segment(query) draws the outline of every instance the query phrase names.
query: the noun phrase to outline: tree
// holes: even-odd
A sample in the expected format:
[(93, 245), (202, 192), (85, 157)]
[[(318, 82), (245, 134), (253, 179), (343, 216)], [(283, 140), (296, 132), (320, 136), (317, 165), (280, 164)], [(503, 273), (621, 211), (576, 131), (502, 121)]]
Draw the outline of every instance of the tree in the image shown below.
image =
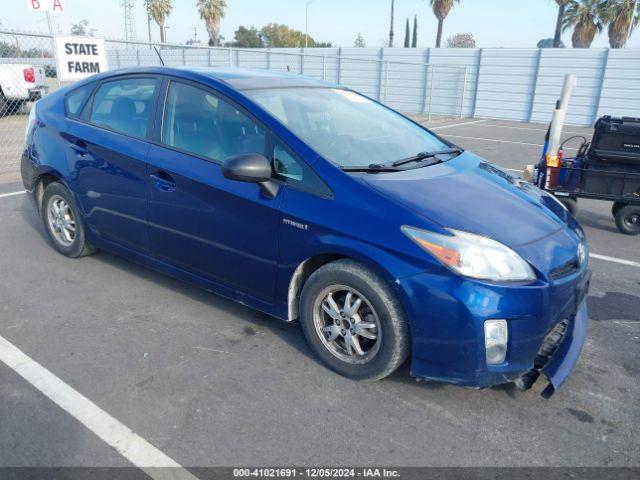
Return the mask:
[(555, 46), (555, 39), (553, 38), (545, 38), (547, 39), (542, 39), (536, 44), (537, 48), (566, 48), (564, 43), (563, 43), (561, 39), (558, 47)]
[(453, 36), (447, 39), (447, 48), (476, 48), (476, 43), (474, 38), (472, 34), (468, 33), (458, 33)]
[[(305, 45), (305, 33), (291, 28), (283, 24), (271, 23), (262, 28), (260, 32), (264, 45), (271, 48), (293, 48)], [(310, 37), (308, 39), (308, 46), (317, 48), (322, 47), (331, 47), (331, 43), (327, 42), (319, 42)]]
[(354, 45), (357, 48), (364, 48), (366, 47), (366, 43), (364, 38), (361, 33), (358, 33)]
[(432, 8), (433, 12), (436, 17), (438, 21), (438, 25), (436, 41), (436, 48), (440, 48), (441, 44), (443, 29), (443, 24), (444, 20), (450, 12), (453, 6), (454, 2), (458, 2), (461, 0), (430, 0), (430, 4)]
[(406, 21), (405, 33), (404, 42), (404, 48), (409, 48), (410, 46), (410, 27), (409, 18), (407, 18)]
[(606, 1), (600, 0), (570, 0), (567, 6), (563, 23), (563, 30), (567, 30), (573, 27), (572, 44), (573, 48), (589, 48), (597, 33), (601, 32), (603, 28), (603, 17), (605, 14), (605, 7)]
[(226, 0), (198, 0), (197, 7), (201, 18), (205, 21), (207, 30), (209, 34), (209, 46), (220, 46), (220, 20), (225, 16)]
[(415, 15), (414, 18), (413, 33), (411, 47), (413, 48), (417, 48), (417, 36), (418, 26), (417, 15)]
[(604, 11), (605, 20), (609, 23), (608, 31), (609, 43), (611, 48), (623, 48), (630, 36), (633, 29), (637, 26), (640, 21), (640, 2), (633, 0), (610, 0), (606, 5)]
[(553, 45), (552, 43), (553, 48), (559, 48), (562, 41), (561, 42), (562, 25), (565, 14), (565, 9), (570, 0), (556, 0), (558, 7), (558, 11), (556, 23), (555, 32), (553, 40)]
[(390, 25), (389, 38), (388, 47), (391, 48), (393, 47), (394, 31), (393, 26), (394, 28), (394, 16), (395, 0), (391, 0), (391, 6)]
[(240, 48), (260, 48), (264, 47), (264, 43), (259, 31), (253, 26), (248, 28), (241, 26), (235, 31), (234, 36), (235, 41), (232, 44), (232, 46)]
[(171, 0), (144, 0), (144, 3), (148, 16), (152, 18), (159, 26), (161, 43), (165, 43), (165, 29), (164, 27), (166, 18), (170, 13), (172, 9), (172, 5)]
[(83, 19), (78, 22), (71, 24), (70, 33), (71, 35), (82, 36), (94, 36), (95, 30), (92, 28), (88, 29), (88, 20)]

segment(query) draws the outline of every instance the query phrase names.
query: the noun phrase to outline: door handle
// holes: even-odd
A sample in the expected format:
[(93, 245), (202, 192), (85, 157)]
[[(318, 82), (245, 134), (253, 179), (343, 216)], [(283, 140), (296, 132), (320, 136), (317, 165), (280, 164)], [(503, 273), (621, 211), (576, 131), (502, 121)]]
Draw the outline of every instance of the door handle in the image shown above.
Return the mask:
[(164, 172), (157, 172), (159, 173), (149, 175), (154, 182), (157, 189), (164, 192), (171, 192), (175, 191), (176, 184), (172, 177)]
[(70, 147), (76, 154), (78, 156), (84, 158), (90, 158), (91, 156), (86, 148), (83, 147), (75, 144), (71, 144)]

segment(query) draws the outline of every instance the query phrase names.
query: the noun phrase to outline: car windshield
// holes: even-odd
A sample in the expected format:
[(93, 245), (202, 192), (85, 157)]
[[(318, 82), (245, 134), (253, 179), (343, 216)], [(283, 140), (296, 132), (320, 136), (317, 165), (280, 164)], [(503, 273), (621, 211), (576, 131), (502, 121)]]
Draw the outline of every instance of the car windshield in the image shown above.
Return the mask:
[(313, 149), (330, 161), (343, 168), (362, 167), (408, 158), (423, 152), (439, 151), (449, 147), (435, 136), (402, 116), (363, 96), (349, 90), (317, 87), (318, 88), (262, 89), (243, 92), (278, 119)]

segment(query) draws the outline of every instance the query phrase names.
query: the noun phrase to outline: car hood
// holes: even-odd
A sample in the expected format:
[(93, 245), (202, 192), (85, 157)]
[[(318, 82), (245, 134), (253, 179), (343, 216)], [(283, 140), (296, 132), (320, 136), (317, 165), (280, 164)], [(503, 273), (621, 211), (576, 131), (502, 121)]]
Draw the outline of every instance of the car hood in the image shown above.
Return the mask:
[(367, 184), (380, 193), (402, 204), (442, 226), (488, 236), (512, 248), (534, 242), (544, 237), (552, 235), (567, 226), (568, 215), (565, 209), (552, 197), (533, 185), (470, 153), (466, 152), (451, 160), (435, 165), (398, 172), (378, 174), (367, 174), (362, 177)]

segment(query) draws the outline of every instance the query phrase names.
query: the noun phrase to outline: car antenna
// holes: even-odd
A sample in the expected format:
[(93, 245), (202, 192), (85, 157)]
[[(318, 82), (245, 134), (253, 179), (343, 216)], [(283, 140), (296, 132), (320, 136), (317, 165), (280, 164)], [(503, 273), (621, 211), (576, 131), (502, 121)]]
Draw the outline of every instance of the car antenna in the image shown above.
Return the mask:
[(163, 66), (165, 66), (165, 64), (159, 51), (157, 47), (155, 46), (154, 45), (154, 49), (158, 56), (161, 64)]

